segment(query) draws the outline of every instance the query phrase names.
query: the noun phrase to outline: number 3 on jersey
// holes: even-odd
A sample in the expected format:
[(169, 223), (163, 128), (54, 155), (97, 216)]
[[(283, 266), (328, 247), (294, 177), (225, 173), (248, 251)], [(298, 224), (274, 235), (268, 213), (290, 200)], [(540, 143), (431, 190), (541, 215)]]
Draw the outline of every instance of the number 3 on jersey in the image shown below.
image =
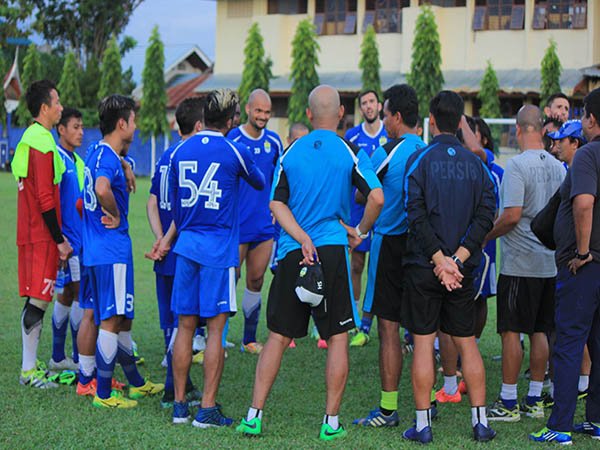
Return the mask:
[(85, 177), (84, 186), (84, 190), (83, 194), (84, 200), (84, 206), (86, 210), (93, 211), (97, 208), (97, 199), (94, 190), (94, 184), (90, 169), (86, 166), (84, 169), (84, 179)]
[(222, 191), (218, 187), (218, 181), (213, 179), (221, 164), (212, 162), (202, 179), (198, 187), (193, 180), (186, 177), (188, 171), (193, 174), (197, 173), (197, 161), (181, 161), (179, 164), (179, 184), (181, 188), (186, 188), (190, 190), (190, 197), (181, 199), (181, 207), (193, 207), (198, 200), (199, 195), (208, 197), (204, 204), (205, 209), (219, 210), (219, 206), (218, 199), (222, 197)]

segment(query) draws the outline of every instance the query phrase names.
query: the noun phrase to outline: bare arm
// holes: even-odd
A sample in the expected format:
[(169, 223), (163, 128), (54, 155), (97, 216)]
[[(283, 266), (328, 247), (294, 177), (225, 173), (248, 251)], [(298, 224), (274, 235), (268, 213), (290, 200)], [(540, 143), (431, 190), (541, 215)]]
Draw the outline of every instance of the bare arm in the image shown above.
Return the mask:
[(147, 204), (146, 210), (149, 224), (152, 231), (154, 235), (157, 240), (162, 238), (164, 234), (161, 223), (159, 214), (157, 197), (153, 194), (150, 194)]
[(120, 215), (112, 189), (110, 183), (109, 179), (103, 176), (101, 176), (96, 179), (95, 188), (96, 195), (99, 202), (105, 215), (102, 219), (102, 223), (108, 228), (118, 228), (120, 221)]
[(501, 215), (495, 221), (493, 229), (489, 232), (485, 239), (484, 244), (489, 241), (495, 239), (508, 233), (513, 230), (520, 220), (522, 215), (522, 207), (511, 207), (509, 208), (505, 208)]
[[(577, 254), (584, 255), (590, 252), (590, 239), (593, 220), (593, 210), (595, 198), (592, 194), (580, 194), (573, 198), (573, 214), (576, 238)], [(573, 258), (566, 264), (574, 275), (580, 267), (593, 260), (591, 253), (586, 259), (582, 260), (578, 258)]]
[(487, 162), (487, 155), (477, 138), (471, 129), (468, 124), (465, 116), (463, 115), (460, 121), (459, 126), (462, 132), (465, 147), (478, 156), (484, 163)]

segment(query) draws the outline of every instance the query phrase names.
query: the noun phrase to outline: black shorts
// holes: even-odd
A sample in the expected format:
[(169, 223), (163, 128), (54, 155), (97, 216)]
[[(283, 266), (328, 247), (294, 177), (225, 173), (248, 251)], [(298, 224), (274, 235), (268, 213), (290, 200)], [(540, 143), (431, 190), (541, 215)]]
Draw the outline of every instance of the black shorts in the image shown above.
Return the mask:
[(326, 339), (332, 336), (355, 328), (354, 304), (350, 288), (350, 276), (348, 260), (348, 252), (345, 246), (332, 246), (317, 247), (317, 252), (323, 268), (325, 296), (322, 302), (316, 308), (312, 308), (307, 304), (300, 301), (295, 292), (296, 283), (300, 269), (299, 263), (303, 259), (301, 249), (295, 250), (289, 253), (280, 261), (269, 291), (267, 310), (267, 325), (269, 330), (290, 338), (300, 338), (306, 336), (311, 312), (321, 338)]
[(406, 251), (406, 234), (398, 235), (382, 235), (375, 233), (372, 240), (368, 271), (368, 279), (363, 310), (383, 319), (395, 322), (401, 322), (401, 313), (404, 278), (404, 269), (402, 265), (403, 257)]
[(427, 268), (415, 265), (405, 266), (405, 278), (404, 293), (402, 305), (402, 323), (412, 334), (423, 335), (435, 333), (439, 330), (452, 336), (463, 337), (473, 336), (475, 329), (475, 303), (473, 299), (473, 277), (469, 274), (465, 274), (461, 283), (462, 288), (449, 292), (440, 282), (435, 275), (432, 268)]
[(547, 333), (554, 330), (555, 290), (556, 281), (555, 277), (549, 278), (519, 277), (501, 274), (498, 281), (497, 294), (497, 332), (501, 333), (509, 331), (523, 333), (530, 335), (537, 332)]

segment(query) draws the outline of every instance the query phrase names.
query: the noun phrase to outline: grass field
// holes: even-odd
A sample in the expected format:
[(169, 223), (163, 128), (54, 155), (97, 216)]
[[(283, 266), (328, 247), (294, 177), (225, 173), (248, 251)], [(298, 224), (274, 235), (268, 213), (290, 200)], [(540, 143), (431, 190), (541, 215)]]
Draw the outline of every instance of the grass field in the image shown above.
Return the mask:
[[(402, 422), (399, 428), (381, 430), (356, 428), (350, 424), (353, 419), (362, 416), (379, 403), (379, 385), (376, 335), (365, 348), (350, 349), (350, 374), (341, 412), (341, 420), (349, 431), (347, 438), (331, 444), (323, 444), (317, 438), (324, 410), (325, 393), (324, 376), (325, 352), (317, 349), (315, 341), (305, 338), (298, 341), (296, 349), (286, 352), (281, 371), (268, 402), (265, 414), (263, 438), (252, 440), (240, 436), (231, 429), (198, 430), (190, 426), (171, 426), (170, 411), (161, 410), (158, 398), (143, 399), (135, 410), (106, 411), (93, 408), (90, 399), (76, 397), (74, 387), (61, 387), (46, 392), (20, 386), (18, 380), (21, 357), (21, 342), (19, 320), (23, 300), (18, 298), (15, 234), (16, 212), (16, 185), (11, 174), (0, 172), (0, 203), (2, 207), (0, 234), (0, 341), (2, 360), (0, 371), (0, 448), (193, 448), (263, 448), (278, 449), (331, 447), (356, 449), (409, 448), (414, 445), (401, 440), (401, 432), (412, 424), (414, 413), (410, 383), (410, 357), (405, 362), (405, 370), (401, 382), (399, 412)], [(159, 328), (152, 265), (142, 255), (151, 247), (152, 239), (144, 211), (150, 181), (140, 178), (137, 193), (131, 197), (130, 222), (135, 257), (136, 311), (133, 333), (146, 362), (141, 371), (156, 381), (164, 381), (164, 370), (160, 366), (163, 338)], [(230, 349), (218, 398), (226, 414), (238, 420), (245, 414), (250, 403), (256, 357)], [(451, 449), (482, 448), (472, 440), (468, 401), (464, 400), (460, 405), (440, 405), (440, 417), (434, 423), (434, 443), (430, 448)], [(496, 396), (500, 386), (500, 362), (491, 359), (500, 352), (499, 339), (495, 333), (495, 301), (491, 300), (489, 321), (480, 345), (487, 370), (488, 400)], [(527, 433), (543, 427), (544, 421), (525, 418), (518, 424), (494, 424), (499, 436), (485, 448), (498, 449), (544, 448), (527, 442)], [(48, 310), (38, 357), (47, 361), (51, 355), (51, 310)], [(240, 314), (232, 320), (229, 340), (240, 344), (242, 319)], [(579, 448), (594, 448), (593, 440), (576, 435), (575, 442)], [(200, 387), (202, 383), (201, 366), (193, 365), (192, 378)], [(258, 339), (265, 341), (267, 333), (262, 321)], [(525, 394), (526, 381), (521, 379), (519, 394)], [(265, 298), (270, 281), (269, 276), (262, 291)], [(575, 420), (583, 418), (581, 404)], [(117, 377), (124, 379), (121, 370), (116, 369)], [(238, 286), (238, 299), (243, 290)]]

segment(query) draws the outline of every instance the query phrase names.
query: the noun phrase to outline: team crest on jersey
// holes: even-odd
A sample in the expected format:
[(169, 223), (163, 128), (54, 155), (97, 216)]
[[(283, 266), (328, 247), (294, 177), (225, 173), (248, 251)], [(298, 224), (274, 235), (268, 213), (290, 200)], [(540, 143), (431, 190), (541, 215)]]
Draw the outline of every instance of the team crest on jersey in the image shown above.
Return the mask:
[(203, 137), (201, 141), (203, 145), (204, 144), (207, 144), (209, 142), (209, 138), (207, 137)]
[(386, 144), (387, 142), (387, 138), (385, 136), (381, 136), (379, 139), (379, 144), (382, 146)]
[(272, 149), (271, 150), (271, 146), (270, 142), (266, 141), (268, 142), (265, 142), (264, 147), (265, 152), (268, 154), (270, 153)]
[(452, 156), (452, 157), (456, 155), (456, 150), (451, 147), (450, 146), (447, 150), (448, 155)]

